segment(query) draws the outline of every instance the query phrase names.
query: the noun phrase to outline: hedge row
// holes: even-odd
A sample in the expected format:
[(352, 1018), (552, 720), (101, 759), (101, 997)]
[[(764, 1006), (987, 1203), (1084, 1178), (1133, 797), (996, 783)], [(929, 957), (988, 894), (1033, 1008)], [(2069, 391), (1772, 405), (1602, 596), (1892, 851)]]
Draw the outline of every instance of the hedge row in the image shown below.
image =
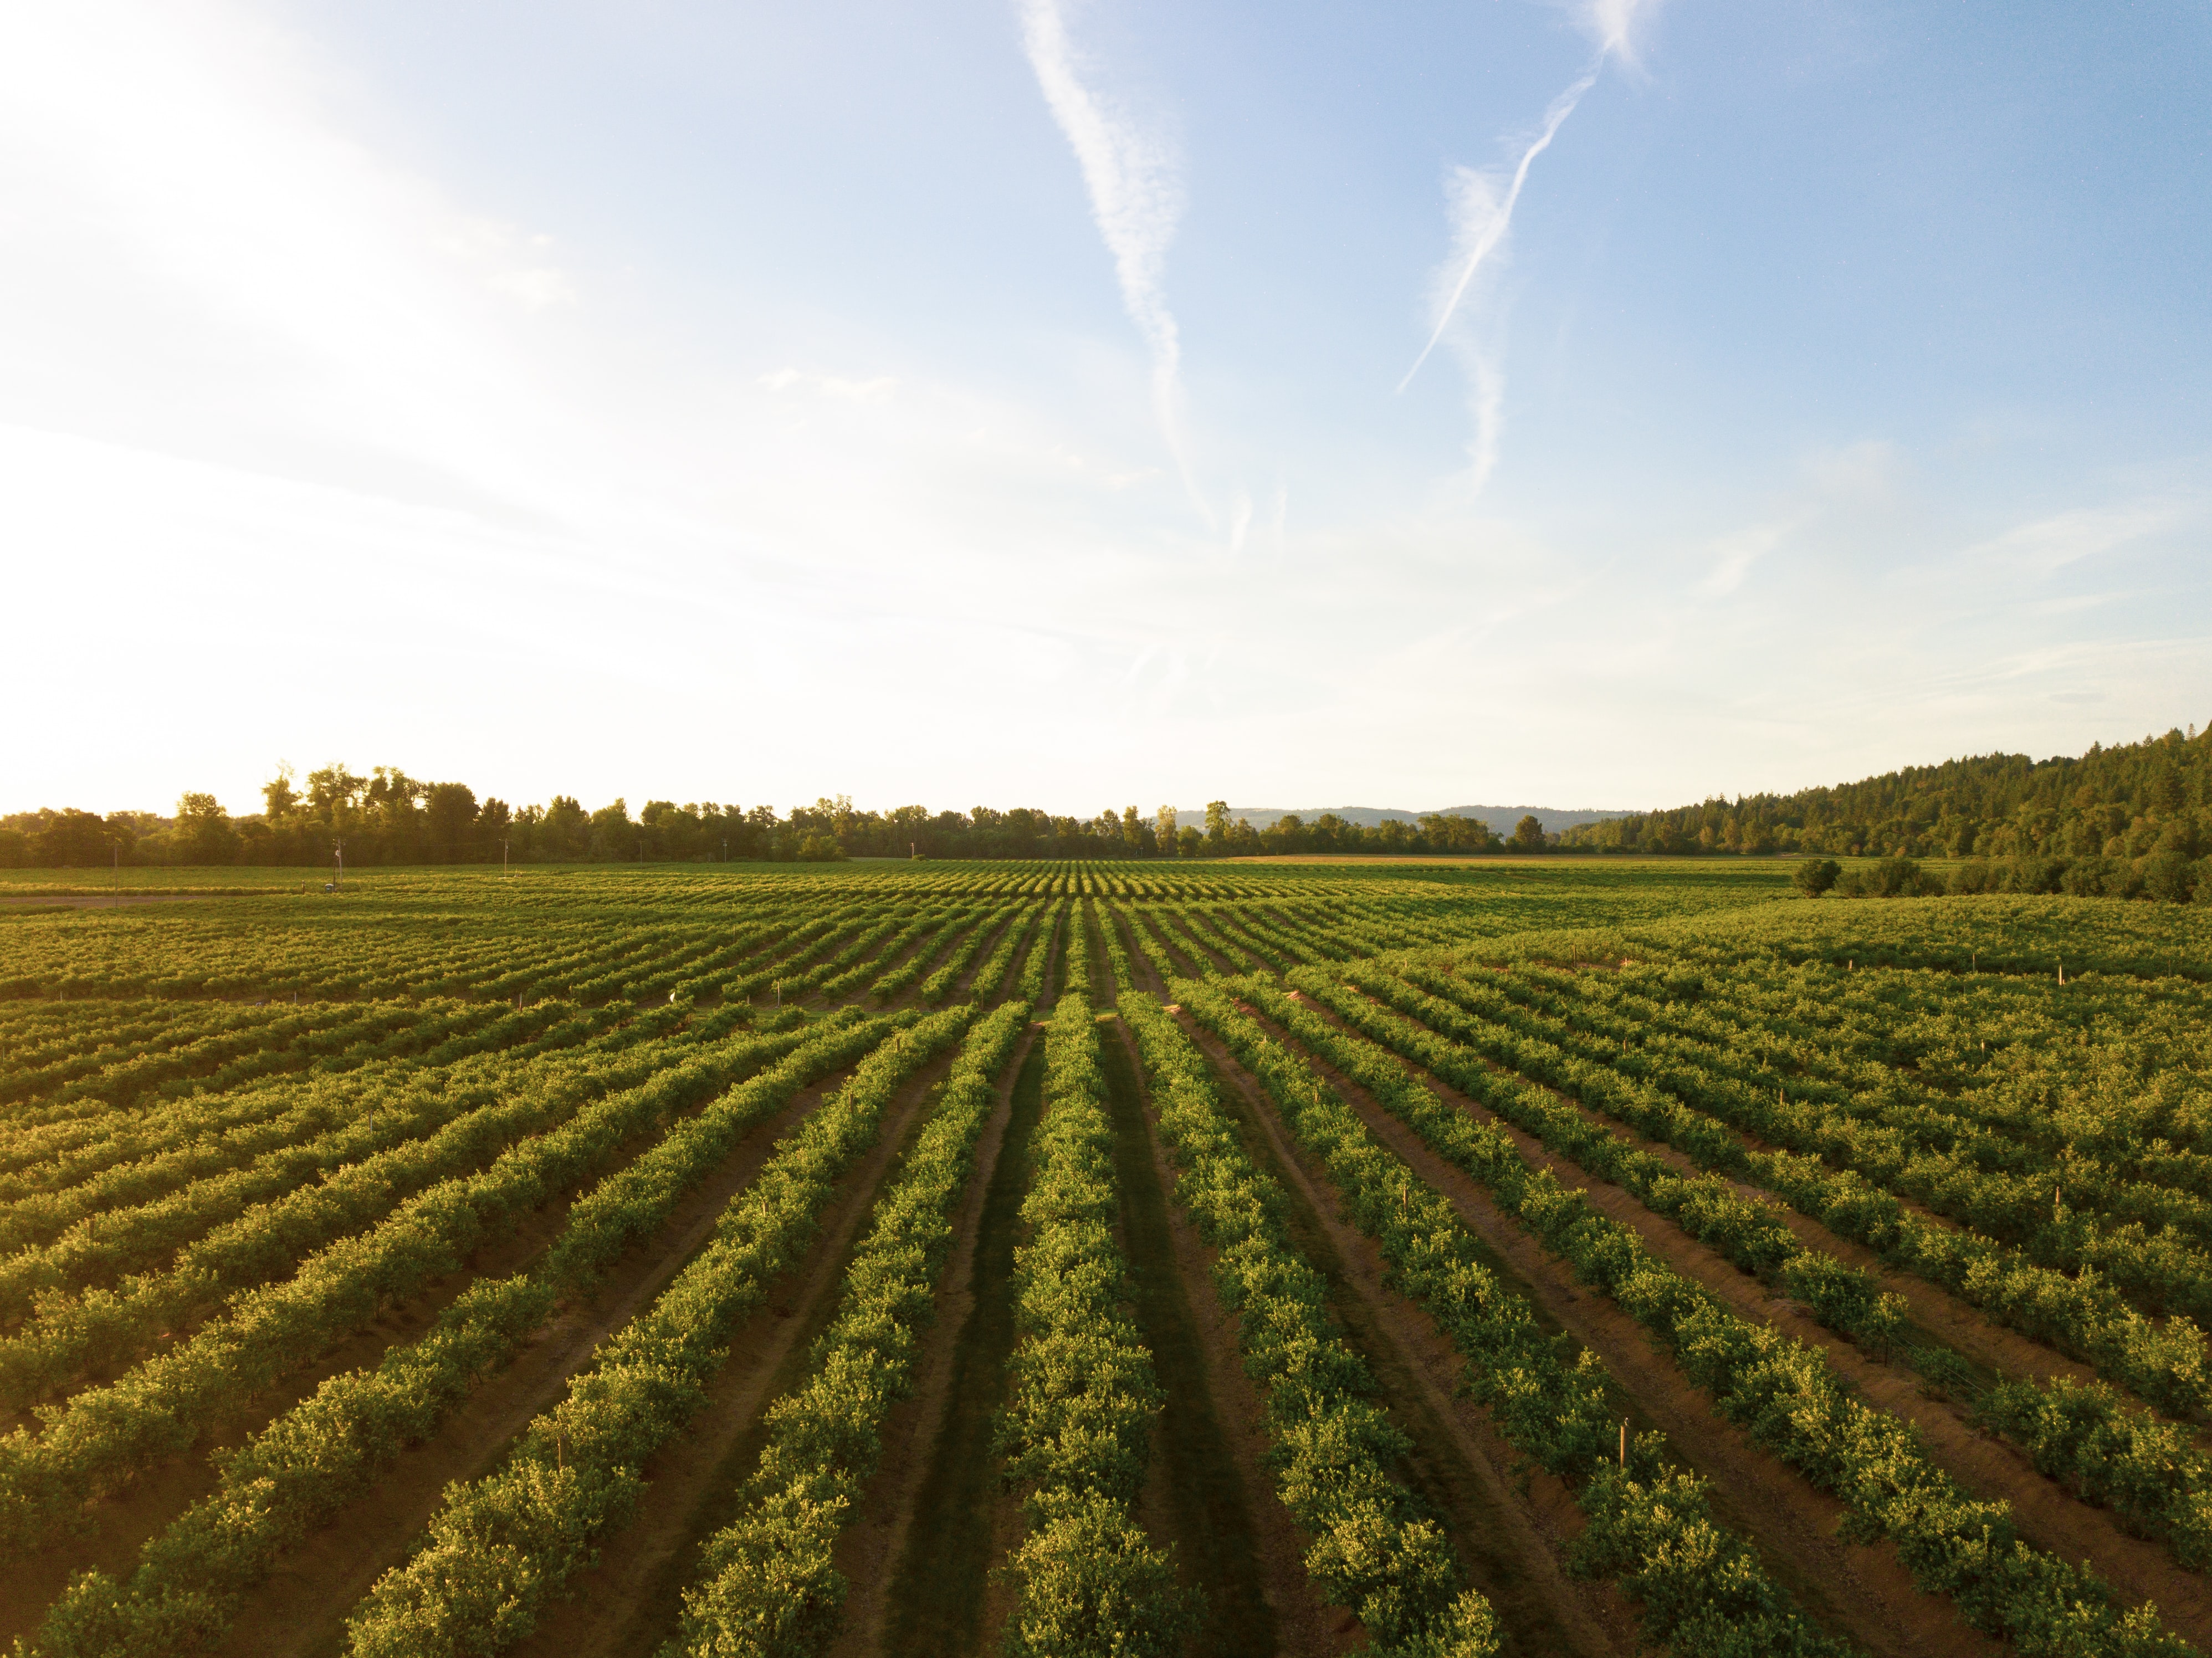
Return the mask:
[(1022, 1337), (1010, 1363), (1009, 1400), (994, 1439), (1008, 1481), (1024, 1487), (1028, 1533), (1008, 1564), (1019, 1595), (1005, 1637), (1008, 1658), (1163, 1658), (1179, 1652), (1200, 1612), (1194, 1598), (1178, 1588), (1170, 1553), (1152, 1547), (1131, 1510), (1144, 1482), (1152, 1425), (1162, 1403), (1149, 1353), (1127, 1312), (1127, 1266), (1112, 1236), (1119, 1209), (1095, 1023), (1086, 998), (1073, 991), (1060, 997), (1046, 1035), (1045, 1114), (1031, 1141), (1032, 1181), (1021, 1212), (1030, 1240), (1016, 1254), (1017, 1315)]
[(810, 1379), (770, 1406), (769, 1438), (757, 1469), (743, 1486), (739, 1516), (706, 1541), (698, 1581), (684, 1593), (684, 1616), (673, 1650), (700, 1658), (795, 1658), (820, 1652), (834, 1637), (848, 1585), (830, 1563), (833, 1549), (881, 1455), (880, 1426), (891, 1404), (908, 1393), (921, 1335), (933, 1315), (933, 1288), (953, 1243), (953, 1213), (969, 1181), (975, 1144), (998, 1099), (994, 1082), (1027, 1025), (1029, 1005), (1014, 1001), (993, 1011), (970, 1029), (935, 1109), (906, 1158), (897, 1181), (876, 1204), (870, 1230), (854, 1254), (837, 1315), (812, 1353)]
[(1492, 1611), (1478, 1591), (1461, 1588), (1462, 1569), (1448, 1539), (1389, 1471), (1410, 1447), (1377, 1403), (1364, 1358), (1337, 1335), (1327, 1308), (1327, 1282), (1295, 1250), (1279, 1216), (1285, 1199), (1279, 1183), (1255, 1169), (1218, 1101), (1200, 1054), (1155, 999), (1130, 991), (1117, 1004), (1139, 1042), (1163, 1136), (1180, 1171), (1175, 1192), (1217, 1255), (1212, 1275), (1223, 1303), (1237, 1318), (1245, 1368), (1265, 1392), (1277, 1495), (1312, 1541), (1304, 1557), (1308, 1575), (1325, 1600), (1358, 1616), (1377, 1653), (1482, 1658), (1498, 1650)]
[(1355, 1112), (1296, 1055), (1272, 1041), (1213, 985), (1178, 980), (1172, 988), (1191, 1016), (1221, 1039), (1267, 1091), (1295, 1136), (1327, 1166), (1354, 1223), (1380, 1243), (1395, 1284), (1427, 1309), (1470, 1363), (1463, 1384), (1510, 1444), (1571, 1484), (1591, 1523), (1568, 1563), (1580, 1575), (1612, 1576), (1643, 1605), (1644, 1636), (1685, 1654), (1777, 1655), (1778, 1658), (1850, 1658), (1858, 1649), (1808, 1622), (1741, 1540), (1714, 1526), (1705, 1510), (1701, 1482), (1668, 1468), (1662, 1436), (1639, 1436), (1621, 1468), (1601, 1364), (1585, 1349), (1570, 1361), (1539, 1327), (1527, 1303), (1481, 1264), (1478, 1246), (1443, 1197), (1376, 1140)]
[[(1971, 1625), (2010, 1638), (2026, 1653), (2052, 1658), (2175, 1658), (2195, 1649), (2161, 1627), (2153, 1606), (2121, 1610), (2103, 1581), (2020, 1540), (2006, 1503), (1977, 1501), (1929, 1460), (1911, 1426), (1858, 1400), (1815, 1348), (1730, 1313), (1714, 1297), (1654, 1258), (1632, 1231), (1592, 1212), (1582, 1194), (1565, 1190), (1549, 1171), (1531, 1169), (1504, 1130), (1450, 1108), (1424, 1087), (1377, 1097), (1437, 1151), (1484, 1184), (1504, 1208), (1570, 1264), (1578, 1281), (1595, 1285), (1669, 1345), (1686, 1376), (1711, 1394), (1721, 1415), (1746, 1427), (1758, 1442), (1847, 1506), (1844, 1533), (1856, 1542), (1890, 1541), (1923, 1592), (1947, 1594)], [(1337, 1035), (1339, 1052), (1360, 1039)]]
[(487, 1477), (453, 1486), (409, 1562), (385, 1574), (349, 1620), (352, 1651), (367, 1658), (479, 1658), (524, 1638), (571, 1575), (591, 1561), (600, 1537), (625, 1523), (646, 1483), (642, 1466), (693, 1417), (725, 1359), (729, 1336), (765, 1298), (769, 1284), (799, 1261), (813, 1243), (838, 1181), (877, 1139), (884, 1114), (902, 1083), (966, 1029), (969, 1009), (938, 1013), (899, 1032), (864, 1060), (848, 1084), (795, 1129), (720, 1219), (714, 1239), (645, 1310), (608, 1340), (570, 1381), (565, 1400), (525, 1428), (502, 1467)]

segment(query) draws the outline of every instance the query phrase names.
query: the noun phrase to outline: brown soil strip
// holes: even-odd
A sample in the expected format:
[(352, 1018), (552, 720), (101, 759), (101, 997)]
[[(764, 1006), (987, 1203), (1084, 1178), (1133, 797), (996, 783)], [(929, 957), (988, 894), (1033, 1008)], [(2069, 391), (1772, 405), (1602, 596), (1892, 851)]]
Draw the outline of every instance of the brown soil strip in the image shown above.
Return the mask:
[[(2212, 1647), (2212, 1583), (2177, 1564), (2163, 1545), (2130, 1535), (2110, 1510), (2085, 1504), (2036, 1471), (2026, 1455), (2000, 1438), (1974, 1428), (1960, 1406), (1923, 1397), (1915, 1377), (1903, 1367), (1876, 1361), (1619, 1187), (1589, 1175), (1431, 1075), (1393, 1054), (1392, 1058), (1454, 1108), (1504, 1129), (1530, 1163), (1550, 1169), (1565, 1185), (1582, 1187), (1595, 1210), (1636, 1231), (1652, 1254), (1708, 1291), (1740, 1316), (1767, 1324), (1824, 1352), (1832, 1368), (1857, 1388), (1868, 1402), (1914, 1424), (1933, 1460), (1977, 1497), (2010, 1503), (2023, 1537), (2067, 1560), (2089, 1559), (2128, 1600), (2154, 1600), (2166, 1625), (2201, 1649)], [(1777, 1203), (1808, 1247), (1829, 1250), (1854, 1265), (1872, 1265), (1877, 1259)], [(1700, 1173), (1690, 1158), (1554, 1093), (1595, 1124), (1649, 1151), (1692, 1178)], [(1947, 1340), (1979, 1319), (1954, 1304), (1932, 1308), (1929, 1326)], [(1932, 1294), (1914, 1299), (1917, 1315), (1927, 1300), (1950, 1301), (1923, 1282), (1899, 1278)], [(2050, 1358), (2048, 1351), (2014, 1335), (2015, 1343)]]
[[(1948, 1601), (1918, 1594), (1891, 1546), (1848, 1546), (1836, 1534), (1845, 1510), (1751, 1440), (1747, 1433), (1712, 1414), (1707, 1400), (1632, 1318), (1607, 1298), (1576, 1288), (1569, 1273), (1516, 1220), (1499, 1211), (1474, 1181), (1440, 1157), (1354, 1084), (1310, 1055), (1304, 1056), (1352, 1105), (1377, 1139), (1450, 1201), (1463, 1224), (1506, 1265), (1510, 1284), (1559, 1327), (1596, 1353), (1647, 1424), (1667, 1434), (1673, 1453), (1709, 1481), (1715, 1519), (1753, 1543), (1766, 1570), (1808, 1612), (1880, 1655), (1996, 1654), (2002, 1648), (1959, 1621)], [(1590, 1182), (1563, 1174), (1568, 1189), (1587, 1189)]]
[(646, 1306), (711, 1235), (724, 1208), (772, 1153), (775, 1140), (848, 1080), (842, 1072), (802, 1090), (781, 1113), (752, 1130), (720, 1168), (682, 1203), (659, 1235), (624, 1253), (591, 1298), (567, 1305), (507, 1368), (488, 1379), (430, 1439), (409, 1449), (368, 1495), (293, 1552), (246, 1606), (231, 1634), (230, 1649), (262, 1655), (334, 1651), (343, 1643), (343, 1619), (382, 1572), (404, 1560), (410, 1546), (440, 1505), (447, 1483), (477, 1478), (495, 1466), (516, 1433), (562, 1396), (569, 1376), (586, 1362), (598, 1344)]
[(1136, 947), (1134, 923), (1121, 908), (1109, 905), (1105, 911), (1108, 924), (1117, 927), (1129, 960), (1135, 987), (1166, 999), (1167, 990), (1166, 982), (1159, 975), (1144, 951)]
[(1102, 1042), (1102, 1069), (1108, 1086), (1122, 1248), (1130, 1265), (1133, 1309), (1165, 1401), (1152, 1430), (1148, 1478), (1138, 1507), (1139, 1521), (1156, 1542), (1172, 1544), (1179, 1578), (1203, 1597), (1206, 1619), (1196, 1640), (1206, 1653), (1227, 1658), (1264, 1658), (1277, 1649), (1273, 1603), (1281, 1598), (1253, 1547), (1254, 1515), (1266, 1508), (1271, 1491), (1223, 1424), (1218, 1357), (1203, 1343), (1193, 1305), (1188, 1261), (1181, 1258), (1165, 1194), (1170, 1187), (1151, 1127), (1138, 1063), (1124, 1028), (1117, 1019)]
[(998, 1102), (978, 1140), (969, 1189), (955, 1222), (951, 1254), (935, 1294), (933, 1321), (917, 1353), (912, 1395), (893, 1406), (882, 1425), (879, 1464), (838, 1542), (834, 1565), (849, 1584), (842, 1632), (831, 1652), (852, 1657), (883, 1651), (892, 1576), (908, 1546), (933, 1449), (955, 1388), (958, 1340), (977, 1302), (977, 1248), (983, 1207), (1012, 1121), (1013, 1089), (1036, 1040), (1034, 1031), (1024, 1036), (998, 1083)]
[[(1310, 1582), (1303, 1561), (1308, 1541), (1277, 1497), (1267, 1460), (1271, 1447), (1263, 1400), (1242, 1364), (1237, 1322), (1221, 1304), (1210, 1273), (1218, 1252), (1206, 1247), (1182, 1207), (1170, 1201), (1164, 1212), (1177, 1274), (1185, 1288), (1206, 1367), (1206, 1382), (1235, 1461), (1266, 1610), (1271, 1615), (1273, 1650), (1297, 1658), (1327, 1658), (1348, 1648), (1344, 1614), (1322, 1603)], [(1158, 1121), (1127, 1027), (1117, 1018), (1113, 1026), (1143, 1102), (1154, 1176), (1163, 1193), (1173, 1193), (1175, 1175), (1158, 1139)], [(1176, 1473), (1156, 1453), (1153, 1483)]]
[(880, 1604), (854, 1612), (839, 1654), (883, 1653), (902, 1658), (954, 1658), (993, 1649), (1012, 1606), (1012, 1585), (993, 1570), (1019, 1546), (1024, 1519), (1013, 1491), (1003, 1483), (991, 1442), (1007, 1388), (1007, 1365), (1018, 1338), (1012, 1277), (1015, 1251), (1025, 1234), (1019, 1213), (1030, 1181), (1029, 1140), (1042, 1114), (1042, 1043), (1034, 1042), (1015, 1075), (1009, 1115), (984, 1186), (973, 1242), (958, 1271), (964, 1284), (964, 1305), (941, 1385), (933, 1377), (929, 1412), (915, 1425), (918, 1476), (902, 1539), (884, 1558), (896, 1564), (882, 1582)]
[[(1297, 1248), (1331, 1284), (1331, 1309), (1350, 1342), (1365, 1358), (1393, 1420), (1413, 1440), (1413, 1452), (1396, 1472), (1445, 1521), (1474, 1583), (1494, 1605), (1510, 1651), (1526, 1654), (1625, 1654), (1635, 1650), (1637, 1621), (1633, 1607), (1611, 1588), (1570, 1580), (1560, 1565), (1560, 1551), (1583, 1527), (1582, 1514), (1563, 1481), (1530, 1467), (1495, 1432), (1484, 1412), (1456, 1394), (1463, 1363), (1448, 1337), (1425, 1312), (1386, 1284), (1388, 1269), (1377, 1245), (1346, 1220), (1327, 1172), (1310, 1161), (1276, 1115), (1260, 1086), (1209, 1034), (1185, 1018), (1183, 1027), (1209, 1060), (1224, 1105), (1237, 1114), (1249, 1156), (1282, 1183), (1292, 1199), (1285, 1219)], [(1359, 1628), (1349, 1612), (1330, 1609), (1335, 1638), (1347, 1641)]]
[(603, 1541), (597, 1566), (571, 1580), (568, 1603), (544, 1619), (534, 1635), (512, 1649), (518, 1658), (570, 1658), (573, 1654), (649, 1655), (677, 1632), (681, 1593), (697, 1573), (699, 1545), (736, 1516), (740, 1486), (756, 1467), (767, 1437), (767, 1406), (806, 1379), (812, 1345), (835, 1317), (853, 1254), (866, 1230), (875, 1201), (926, 1117), (924, 1105), (954, 1064), (955, 1052), (946, 1052), (909, 1081), (887, 1111), (876, 1145), (844, 1180), (821, 1221), (821, 1236), (798, 1272), (772, 1288), (769, 1299), (732, 1339), (729, 1357), (688, 1432), (648, 1459), (644, 1472), (650, 1485), (631, 1523)]

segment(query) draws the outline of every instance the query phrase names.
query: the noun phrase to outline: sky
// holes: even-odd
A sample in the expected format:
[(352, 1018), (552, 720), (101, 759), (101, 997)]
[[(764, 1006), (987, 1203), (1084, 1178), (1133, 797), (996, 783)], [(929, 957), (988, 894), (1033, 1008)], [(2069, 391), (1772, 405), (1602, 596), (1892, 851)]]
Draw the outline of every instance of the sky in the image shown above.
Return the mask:
[(0, 0), (0, 548), (9, 600), (0, 808), (166, 809), (188, 788), (247, 812), (276, 765), (390, 764), (506, 799), (1015, 805), (1071, 812), (1218, 798), (1411, 807), (1501, 799), (1624, 809), (1831, 782), (1969, 752), (2069, 753), (2212, 718), (2212, 14), (2205, 0), (1985, 7), (1845, 0), (1469, 0), (1386, 7), (1048, 0), (431, 3), (428, 0)]

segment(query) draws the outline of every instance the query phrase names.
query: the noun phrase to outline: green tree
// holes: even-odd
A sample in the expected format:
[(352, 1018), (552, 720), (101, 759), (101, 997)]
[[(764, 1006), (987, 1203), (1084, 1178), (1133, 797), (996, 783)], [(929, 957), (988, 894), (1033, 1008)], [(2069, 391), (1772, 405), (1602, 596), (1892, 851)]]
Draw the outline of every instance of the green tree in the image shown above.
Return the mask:
[(1228, 806), (1224, 801), (1217, 800), (1208, 803), (1205, 810), (1205, 836), (1209, 847), (1218, 852), (1226, 841), (1231, 826)]
[(1547, 847), (1547, 837), (1540, 819), (1532, 813), (1519, 818), (1510, 841), (1513, 849), (1521, 852), (1540, 852)]
[(294, 785), (295, 773), (289, 762), (280, 761), (274, 777), (261, 787), (264, 803), (264, 816), (272, 824), (291, 814), (300, 803), (300, 797)]
[(236, 851), (237, 836), (227, 812), (210, 793), (187, 793), (179, 799), (176, 812), (178, 844), (184, 862), (192, 865), (216, 865), (230, 863)]
[(447, 863), (463, 861), (470, 856), (471, 830), (478, 819), (478, 805), (472, 790), (459, 782), (430, 784), (424, 796), (423, 812), (430, 855), (434, 861)]
[(1154, 822), (1156, 841), (1163, 854), (1172, 854), (1176, 848), (1178, 835), (1178, 810), (1174, 806), (1164, 805), (1157, 810)]
[(1792, 881), (1797, 890), (1806, 897), (1817, 897), (1832, 888), (1841, 872), (1841, 865), (1833, 859), (1809, 857), (1802, 861), (1793, 872)]

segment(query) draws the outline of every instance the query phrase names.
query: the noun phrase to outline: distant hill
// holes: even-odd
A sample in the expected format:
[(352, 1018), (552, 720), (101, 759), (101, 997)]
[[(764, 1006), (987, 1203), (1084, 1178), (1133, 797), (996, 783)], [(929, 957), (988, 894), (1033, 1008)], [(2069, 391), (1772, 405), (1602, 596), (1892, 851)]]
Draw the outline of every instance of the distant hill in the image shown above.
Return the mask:
[[(1412, 824), (1428, 811), (1483, 821), (1501, 837), (1509, 837), (1522, 817), (1534, 814), (1548, 834), (1626, 816), (1626, 810), (1569, 810), (1533, 805), (1455, 805), (1419, 811), (1352, 806), (1302, 808), (1298, 809), (1231, 805), (1231, 819), (1245, 818), (1256, 829), (1264, 830), (1285, 816), (1295, 816), (1309, 826), (1324, 812), (1370, 829), (1390, 820)], [(1177, 809), (1177, 824), (1204, 827), (1204, 809)]]

